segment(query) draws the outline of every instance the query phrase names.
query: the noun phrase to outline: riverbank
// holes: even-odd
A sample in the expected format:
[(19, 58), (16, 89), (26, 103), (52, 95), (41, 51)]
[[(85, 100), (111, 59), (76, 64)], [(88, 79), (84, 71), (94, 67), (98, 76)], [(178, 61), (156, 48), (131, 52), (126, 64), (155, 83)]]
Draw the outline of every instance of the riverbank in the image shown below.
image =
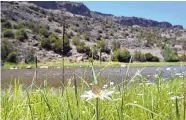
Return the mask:
[[(131, 65), (129, 66), (133, 67), (137, 67), (154, 66), (175, 66), (186, 65), (186, 62), (134, 62), (129, 64)], [(98, 61), (94, 61), (93, 64), (96, 67), (106, 67), (104, 66), (111, 67), (126, 67), (129, 63), (113, 62), (101, 62), (101, 63)], [(4, 69), (8, 69), (17, 67), (18, 68), (27, 68), (25, 67), (29, 66), (33, 68), (35, 68), (35, 63), (27, 63), (29, 64), (23, 63), (10, 63), (6, 62), (3, 67), (0, 68)], [(50, 61), (46, 62), (40, 62), (38, 63), (38, 67), (43, 66), (47, 66), (52, 68), (54, 67), (58, 67), (63, 66), (63, 65), (62, 61)], [(74, 63), (66, 62), (64, 64), (65, 67), (87, 67), (91, 65), (93, 63), (89, 62), (78, 62)]]

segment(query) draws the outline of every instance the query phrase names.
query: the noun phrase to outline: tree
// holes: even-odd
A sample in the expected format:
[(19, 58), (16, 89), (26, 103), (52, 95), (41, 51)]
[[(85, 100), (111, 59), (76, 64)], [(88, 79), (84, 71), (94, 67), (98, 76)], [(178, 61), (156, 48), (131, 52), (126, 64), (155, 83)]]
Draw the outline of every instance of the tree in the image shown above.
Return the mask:
[(125, 48), (121, 48), (123, 49), (119, 49), (115, 51), (114, 51), (113, 55), (111, 57), (112, 61), (126, 62), (129, 62), (131, 58), (130, 52)]
[(165, 61), (168, 62), (175, 62), (179, 61), (178, 54), (177, 56), (177, 51), (169, 46), (167, 44), (162, 52), (162, 56), (163, 55)]

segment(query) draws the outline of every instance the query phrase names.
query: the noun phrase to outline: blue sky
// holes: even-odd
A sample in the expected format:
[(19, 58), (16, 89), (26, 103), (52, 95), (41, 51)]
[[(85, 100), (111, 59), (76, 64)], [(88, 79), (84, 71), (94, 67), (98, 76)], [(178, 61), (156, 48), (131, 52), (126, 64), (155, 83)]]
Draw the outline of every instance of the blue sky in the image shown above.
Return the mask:
[(138, 2), (132, 1), (108, 1), (84, 1), (83, 3), (92, 11), (97, 11), (99, 12), (112, 14), (118, 16), (133, 16), (145, 18), (154, 20), (159, 21), (165, 21), (169, 22), (174, 25), (183, 25), (184, 28), (186, 28), (186, 1), (179, 2), (175, 1), (167, 2), (169, 1), (162, 2), (164, 1), (153, 1), (149, 2), (145, 1), (141, 2), (137, 1)]

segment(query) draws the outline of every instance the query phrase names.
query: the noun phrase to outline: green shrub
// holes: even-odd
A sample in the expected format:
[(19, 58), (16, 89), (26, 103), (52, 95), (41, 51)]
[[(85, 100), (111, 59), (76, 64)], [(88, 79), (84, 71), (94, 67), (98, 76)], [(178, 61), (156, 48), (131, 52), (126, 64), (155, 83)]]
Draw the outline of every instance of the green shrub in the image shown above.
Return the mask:
[(29, 39), (28, 38), (26, 31), (24, 29), (20, 29), (16, 31), (16, 39), (21, 40), (19, 41), (24, 41), (25, 39)]
[(91, 55), (91, 50), (89, 46), (86, 46), (82, 41), (80, 44), (76, 46), (77, 52), (82, 53), (84, 53), (90, 57)]
[(79, 45), (80, 43), (79, 37), (77, 36), (76, 36), (72, 39), (72, 43), (75, 45)]
[(53, 45), (52, 48), (54, 51), (55, 52), (61, 54), (62, 54), (62, 40), (60, 39), (56, 39), (56, 40)]
[(140, 51), (136, 51), (135, 50), (133, 59), (136, 61), (145, 62), (146, 60), (145, 55)]
[[(69, 39), (67, 35), (65, 35), (64, 40), (64, 44), (62, 41), (62, 50), (64, 50), (63, 52), (64, 55), (67, 55), (67, 52), (68, 54), (71, 49)], [(64, 49), (63, 48), (63, 43), (64, 45)]]
[(145, 53), (145, 54), (146, 61), (150, 61), (148, 62), (153, 61), (153, 55), (152, 54), (148, 52), (149, 53)]
[(89, 41), (89, 38), (87, 34), (85, 32), (84, 37), (84, 39), (88, 41)]
[(10, 28), (12, 28), (12, 24), (7, 20), (6, 19), (3, 23), (2, 21), (2, 28), (12, 29)]
[(9, 53), (13, 52), (14, 50), (14, 48), (11, 42), (10, 42), (6, 39), (2, 39), (1, 42), (1, 60), (6, 60), (7, 57)]
[(162, 52), (163, 58), (164, 56), (164, 61), (169, 62), (175, 62), (179, 61), (178, 54), (177, 56), (177, 51), (176, 50), (172, 48), (167, 45), (166, 45), (163, 51)]
[(119, 49), (115, 51), (114, 52), (111, 58), (113, 62), (114, 61), (125, 62), (129, 62), (131, 57), (130, 52), (125, 48), (121, 48), (123, 49)]
[(8, 54), (7, 59), (8, 62), (16, 63), (17, 61), (16, 62), (17, 57), (17, 53), (16, 52), (12, 52)]
[(108, 45), (104, 42), (106, 41), (100, 40), (102, 41), (98, 41), (97, 45), (98, 49), (101, 49), (101, 52), (106, 52), (104, 53), (110, 54), (110, 50), (111, 51), (108, 47)]
[(186, 62), (186, 54), (182, 54), (179, 58), (180, 61), (182, 61)]
[(19, 24), (13, 24), (13, 28), (15, 29), (19, 29), (23, 28), (23, 26), (20, 22)]
[(3, 32), (4, 37), (9, 38), (14, 38), (14, 34), (12, 30), (10, 29), (5, 29)]
[(49, 38), (45, 38), (43, 37), (40, 39), (41, 43), (41, 47), (47, 49), (47, 50), (51, 50), (52, 46)]
[(46, 28), (40, 28), (39, 30), (39, 34), (44, 37), (49, 37), (50, 34)]
[(112, 47), (112, 51), (114, 51), (118, 49), (120, 49), (121, 43), (120, 45), (120, 40), (115, 40), (114, 42), (113, 40)]

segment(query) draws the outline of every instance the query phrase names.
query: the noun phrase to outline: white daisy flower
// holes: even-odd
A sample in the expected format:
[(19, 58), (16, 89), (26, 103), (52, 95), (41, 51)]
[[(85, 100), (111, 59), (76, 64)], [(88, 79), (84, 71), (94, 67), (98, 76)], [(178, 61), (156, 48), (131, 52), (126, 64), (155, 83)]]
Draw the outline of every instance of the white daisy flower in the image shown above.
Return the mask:
[(170, 91), (169, 91), (168, 95), (169, 94), (170, 95), (174, 93)]
[(90, 101), (89, 100), (98, 98), (102, 100), (107, 99), (107, 100), (111, 100), (111, 96), (114, 92), (114, 91), (100, 90), (100, 92), (96, 93), (95, 93), (91, 90), (89, 91), (85, 91), (85, 94), (81, 95), (81, 98), (86, 99), (86, 101)]
[(114, 82), (110, 82), (110, 85), (114, 85)]

